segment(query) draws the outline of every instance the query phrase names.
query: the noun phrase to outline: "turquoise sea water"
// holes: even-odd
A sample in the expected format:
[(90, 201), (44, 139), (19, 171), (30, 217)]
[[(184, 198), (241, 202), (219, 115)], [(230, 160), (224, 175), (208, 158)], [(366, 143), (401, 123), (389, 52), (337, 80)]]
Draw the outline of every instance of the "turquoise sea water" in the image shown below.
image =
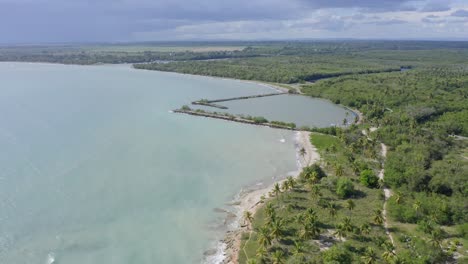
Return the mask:
[(294, 134), (285, 131), (170, 113), (171, 110), (198, 98), (220, 98), (269, 92), (268, 88), (236, 81), (156, 72), (134, 70), (127, 66), (75, 66), (17, 63), (0, 63), (0, 263), (65, 263), (70, 264), (101, 263), (200, 263), (206, 250), (214, 247), (222, 235), (224, 215), (216, 212), (213, 208), (224, 208), (242, 188), (260, 182), (266, 182), (296, 169)]

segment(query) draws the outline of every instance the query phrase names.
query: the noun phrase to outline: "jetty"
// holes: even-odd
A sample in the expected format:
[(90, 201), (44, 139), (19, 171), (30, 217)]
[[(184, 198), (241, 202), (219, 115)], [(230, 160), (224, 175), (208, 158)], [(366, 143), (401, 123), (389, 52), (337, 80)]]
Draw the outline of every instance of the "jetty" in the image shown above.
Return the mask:
[(216, 103), (228, 101), (242, 100), (256, 98), (264, 97), (281, 95), (288, 94), (288, 92), (277, 92), (275, 93), (270, 93), (255, 95), (248, 96), (244, 96), (228, 98), (211, 100), (203, 99), (196, 101), (191, 102), (192, 105), (200, 105), (212, 107), (222, 109), (228, 109), (228, 107), (217, 104)]
[(171, 112), (185, 114), (204, 117), (224, 120), (253, 125), (262, 126), (279, 129), (296, 131), (300, 131), (300, 129), (295, 128), (287, 126), (277, 124), (270, 122), (256, 122), (252, 120), (243, 118), (238, 116), (222, 114), (218, 113), (212, 113), (203, 111), (188, 109), (176, 109)]

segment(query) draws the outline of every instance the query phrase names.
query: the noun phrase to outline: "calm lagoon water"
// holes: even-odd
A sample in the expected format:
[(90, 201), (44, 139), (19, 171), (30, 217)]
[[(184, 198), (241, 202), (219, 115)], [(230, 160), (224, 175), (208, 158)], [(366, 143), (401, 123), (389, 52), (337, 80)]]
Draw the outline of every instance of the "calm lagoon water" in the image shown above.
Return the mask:
[(354, 114), (350, 111), (342, 107), (325, 100), (298, 95), (282, 95), (278, 96), (265, 97), (257, 98), (253, 98), (245, 100), (229, 101), (218, 103), (229, 108), (225, 110), (208, 107), (198, 107), (204, 110), (222, 112), (227, 112), (233, 114), (239, 114), (255, 116), (262, 116), (271, 121), (278, 121), (293, 122), (299, 127), (303, 126), (316, 127), (325, 127), (333, 125), (342, 125), (344, 117), (350, 123), (354, 122)]
[(0, 263), (28, 264), (33, 263), (65, 263), (70, 264), (101, 263), (200, 263), (206, 250), (212, 248), (222, 236), (222, 223), (225, 215), (215, 212), (214, 208), (227, 208), (226, 204), (244, 187), (260, 182), (266, 182), (296, 169), (294, 134), (285, 131), (170, 113), (171, 110), (198, 98), (220, 98), (268, 92), (266, 87), (235, 81), (175, 74), (135, 70), (127, 66), (75, 66), (17, 63), (0, 63)]

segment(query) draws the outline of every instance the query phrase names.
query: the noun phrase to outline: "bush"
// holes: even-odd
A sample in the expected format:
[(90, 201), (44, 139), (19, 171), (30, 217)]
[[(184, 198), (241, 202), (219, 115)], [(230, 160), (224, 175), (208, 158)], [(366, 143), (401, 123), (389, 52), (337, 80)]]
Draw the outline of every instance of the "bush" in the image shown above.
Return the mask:
[(365, 186), (370, 188), (374, 188), (377, 187), (378, 183), (378, 177), (376, 176), (375, 175), (372, 170), (368, 169), (364, 170), (360, 173), (360, 182)]
[(327, 176), (320, 166), (317, 164), (313, 164), (313, 165), (305, 167), (303, 169), (300, 175), (300, 179), (304, 181), (308, 180), (314, 173), (317, 175), (317, 180), (319, 180)]
[(190, 111), (191, 109), (189, 106), (185, 105), (183, 105), (181, 109), (185, 111)]
[(322, 252), (322, 257), (323, 263), (327, 264), (336, 263), (352, 263), (352, 256), (350, 252), (345, 248), (338, 246), (334, 245), (336, 246), (333, 246), (328, 250)]
[(268, 123), (268, 120), (266, 118), (262, 117), (253, 117), (252, 120), (253, 121), (256, 123)]
[(347, 178), (339, 178), (337, 182), (336, 193), (340, 198), (346, 198), (354, 194), (355, 192), (354, 186), (352, 182)]
[(467, 239), (468, 239), (468, 223), (464, 223), (456, 227), (456, 230), (459, 236), (464, 238)]

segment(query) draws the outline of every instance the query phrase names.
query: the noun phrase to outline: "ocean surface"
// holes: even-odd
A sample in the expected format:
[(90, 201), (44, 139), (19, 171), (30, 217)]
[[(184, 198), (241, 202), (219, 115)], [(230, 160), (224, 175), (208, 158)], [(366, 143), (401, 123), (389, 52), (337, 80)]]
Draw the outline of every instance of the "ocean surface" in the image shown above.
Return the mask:
[[(220, 98), (271, 92), (271, 88), (243, 82), (203, 77), (137, 70), (125, 65), (111, 66), (77, 66), (19, 63), (0, 63), (0, 263), (30, 264), (39, 263), (95, 264), (146, 263), (199, 263), (205, 261), (206, 251), (215, 248), (225, 229), (223, 223), (226, 215), (215, 208), (230, 209), (228, 205), (242, 189), (253, 185), (266, 184), (297, 169), (294, 133), (286, 131), (171, 113), (170, 111), (199, 98)], [(344, 118), (344, 110), (333, 117), (331, 123)]]

